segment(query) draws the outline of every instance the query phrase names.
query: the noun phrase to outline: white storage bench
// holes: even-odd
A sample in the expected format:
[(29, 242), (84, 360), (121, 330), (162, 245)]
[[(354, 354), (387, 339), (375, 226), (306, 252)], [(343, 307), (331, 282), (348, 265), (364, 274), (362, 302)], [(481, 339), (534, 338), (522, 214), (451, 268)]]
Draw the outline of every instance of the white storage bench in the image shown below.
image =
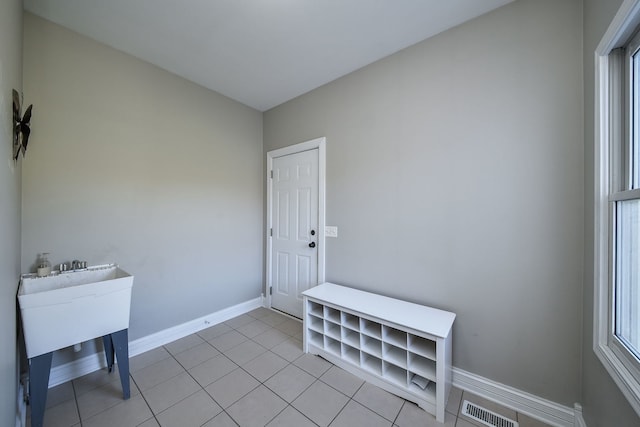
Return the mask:
[(456, 314), (449, 312), (374, 294), (330, 283), (324, 283), (303, 292), (304, 323), (303, 346), (305, 352), (319, 355), (338, 366), (390, 392), (415, 403), (428, 412), (434, 414), (438, 422), (444, 422), (444, 412), (451, 385), (451, 351), (452, 327)]

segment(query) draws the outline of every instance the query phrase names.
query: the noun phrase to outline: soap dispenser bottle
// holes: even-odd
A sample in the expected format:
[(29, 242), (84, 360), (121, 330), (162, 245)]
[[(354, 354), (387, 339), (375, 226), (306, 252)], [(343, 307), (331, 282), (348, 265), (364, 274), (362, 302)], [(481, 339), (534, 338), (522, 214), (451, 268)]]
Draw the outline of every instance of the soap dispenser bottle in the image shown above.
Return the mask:
[(42, 253), (38, 262), (37, 272), (37, 276), (40, 277), (45, 277), (51, 274), (51, 264), (49, 260), (48, 261), (49, 253)]

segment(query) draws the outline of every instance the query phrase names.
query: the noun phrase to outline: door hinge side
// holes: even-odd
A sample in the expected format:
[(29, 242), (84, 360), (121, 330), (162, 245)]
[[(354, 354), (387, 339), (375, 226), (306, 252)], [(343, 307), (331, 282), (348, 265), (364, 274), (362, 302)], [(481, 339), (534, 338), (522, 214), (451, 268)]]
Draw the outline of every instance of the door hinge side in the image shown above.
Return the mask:
[(273, 230), (274, 229), (270, 228), (270, 235), (272, 238), (273, 234)]
[(269, 290), (269, 295), (272, 295), (272, 287), (270, 287)]
[(273, 179), (273, 170), (271, 170), (270, 173), (270, 178)]

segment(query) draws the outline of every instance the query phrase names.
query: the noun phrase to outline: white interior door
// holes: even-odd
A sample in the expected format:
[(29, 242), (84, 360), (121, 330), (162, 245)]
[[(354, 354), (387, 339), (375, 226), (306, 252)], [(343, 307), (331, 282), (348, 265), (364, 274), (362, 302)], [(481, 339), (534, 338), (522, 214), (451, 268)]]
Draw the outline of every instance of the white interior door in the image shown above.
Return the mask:
[(318, 284), (318, 238), (320, 233), (318, 220), (319, 166), (319, 152), (317, 148), (306, 151), (275, 157), (272, 164), (271, 217), (272, 226), (271, 235), (271, 285), (272, 289), (271, 302), (272, 307), (300, 318), (302, 317), (302, 292), (309, 288)]

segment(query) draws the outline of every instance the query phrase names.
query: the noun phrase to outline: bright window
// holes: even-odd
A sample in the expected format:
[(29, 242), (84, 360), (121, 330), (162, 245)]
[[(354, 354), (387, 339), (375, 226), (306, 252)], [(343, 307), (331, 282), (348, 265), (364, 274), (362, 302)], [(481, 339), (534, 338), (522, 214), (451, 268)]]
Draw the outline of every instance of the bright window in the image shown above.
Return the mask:
[(640, 302), (640, 200), (634, 199), (615, 202), (616, 216), (615, 220), (616, 228), (613, 241), (615, 245), (614, 251), (615, 261), (614, 285), (615, 315), (615, 336), (636, 361), (640, 355), (640, 320), (639, 316)]
[[(613, 110), (610, 114), (612, 130), (609, 139), (610, 162), (609, 173), (610, 190), (609, 199), (610, 208), (609, 243), (608, 251), (611, 255), (613, 268), (610, 275), (611, 299), (613, 314), (613, 324), (610, 330), (610, 345), (615, 346), (631, 372), (640, 372), (640, 193), (638, 189), (638, 142), (640, 138), (640, 32), (626, 44), (609, 55), (610, 67), (610, 102), (620, 104), (622, 108)], [(636, 379), (640, 380), (640, 376), (636, 375)]]
[(596, 150), (595, 239), (594, 350), (611, 376), (639, 415), (640, 413), (640, 32), (640, 0), (625, 0), (596, 51)]

